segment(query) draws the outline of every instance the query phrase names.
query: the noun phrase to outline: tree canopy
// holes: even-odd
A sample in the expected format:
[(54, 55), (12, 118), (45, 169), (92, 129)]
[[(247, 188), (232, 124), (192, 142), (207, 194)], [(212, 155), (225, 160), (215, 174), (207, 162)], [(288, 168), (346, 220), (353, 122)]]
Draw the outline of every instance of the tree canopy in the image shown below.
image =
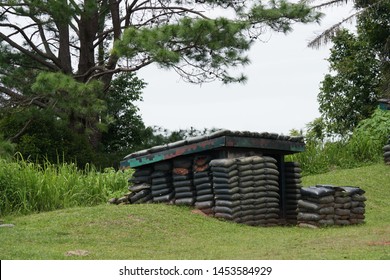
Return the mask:
[[(357, 30), (355, 34), (345, 29), (340, 28), (340, 22), (321, 35), (325, 37), (329, 36), (333, 44), (330, 56), (328, 60), (330, 65), (330, 73), (326, 75), (322, 82), (318, 99), (320, 106), (320, 111), (325, 122), (328, 132), (346, 136), (363, 120), (370, 117), (377, 105), (378, 98), (390, 96), (390, 0), (354, 1), (357, 12), (356, 16)], [(311, 44), (321, 41), (321, 36)]]
[(19, 130), (9, 137), (15, 139), (26, 131), (31, 124), (32, 109), (52, 116), (53, 121), (61, 121), (74, 133), (85, 135), (93, 148), (97, 149), (102, 142), (102, 131), (107, 130), (107, 125), (110, 121), (108, 103), (118, 92), (111, 89), (113, 80), (121, 73), (133, 73), (153, 63), (165, 68), (173, 69), (187, 81), (197, 83), (209, 82), (217, 80), (225, 83), (245, 81), (245, 76), (232, 74), (229, 69), (249, 64), (247, 52), (258, 36), (267, 31), (289, 32), (295, 22), (307, 23), (319, 20), (320, 14), (312, 10), (302, 2), (293, 4), (283, 0), (273, 0), (266, 4), (260, 1), (231, 0), (227, 1), (215, 0), (9, 0), (1, 0), (0, 8), (0, 108), (9, 112), (21, 114)]

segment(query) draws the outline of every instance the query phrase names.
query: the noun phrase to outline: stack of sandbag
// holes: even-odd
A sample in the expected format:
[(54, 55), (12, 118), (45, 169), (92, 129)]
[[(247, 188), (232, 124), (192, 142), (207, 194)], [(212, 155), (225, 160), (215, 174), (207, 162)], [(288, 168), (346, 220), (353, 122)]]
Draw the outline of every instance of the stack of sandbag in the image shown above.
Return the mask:
[(286, 205), (285, 203), (286, 209), (286, 220), (287, 224), (293, 225), (297, 225), (297, 218), (298, 212), (297, 210), (298, 206), (298, 202), (301, 198), (301, 192), (302, 184), (301, 186), (302, 179), (301, 181), (302, 176), (301, 174), (302, 170), (298, 162), (285, 162), (284, 168), (285, 180), (286, 186), (285, 184)]
[(345, 190), (351, 194), (351, 208), (350, 223), (353, 224), (359, 224), (364, 223), (365, 217), (365, 201), (367, 200), (365, 196), (365, 191), (357, 187), (344, 187)]
[(200, 210), (204, 213), (209, 215), (213, 215), (214, 199), (212, 176), (209, 163), (211, 159), (209, 156), (195, 156), (193, 163), (193, 183), (195, 190), (195, 207)]
[(152, 180), (151, 191), (153, 199), (153, 202), (170, 202), (174, 197), (174, 191), (172, 183), (172, 163), (169, 161), (163, 161), (154, 164), (154, 170), (151, 175)]
[(318, 185), (313, 187), (301, 188), (301, 193), (302, 197), (298, 202), (298, 211), (297, 220), (298, 226), (302, 227), (306, 227), (317, 228), (323, 226), (330, 225), (334, 225), (335, 203), (335, 189), (331, 186)]
[(194, 204), (194, 190), (192, 182), (192, 158), (177, 158), (173, 160), (173, 169), (172, 173), (173, 185), (175, 193), (175, 204), (180, 205), (188, 205), (190, 206)]
[(252, 171), (254, 178), (255, 206), (256, 206), (255, 219), (255, 225), (270, 226), (279, 225), (280, 210), (279, 177), (279, 172), (277, 166), (277, 161), (272, 157), (264, 156), (262, 157), (254, 157), (253, 160)]
[[(240, 196), (240, 205), (241, 211), (240, 222), (249, 225), (256, 225), (255, 217), (258, 213), (256, 211), (258, 206), (256, 202), (256, 195), (254, 187), (253, 164), (253, 160), (257, 157), (243, 157), (237, 159), (238, 180), (238, 184)], [(237, 172), (234, 173), (237, 174)]]
[(390, 165), (390, 135), (388, 141), (387, 146), (386, 144), (383, 148), (384, 155), (383, 153), (384, 158), (384, 162), (389, 165)]
[(364, 222), (365, 216), (364, 217), (365, 209), (365, 204), (364, 202), (366, 199), (364, 195), (365, 191), (357, 187), (335, 187), (335, 210), (334, 221), (336, 225), (344, 225), (359, 224)]
[(239, 186), (239, 180), (237, 168), (237, 159), (217, 159), (210, 162), (211, 169), (213, 176), (214, 198), (215, 199), (214, 216), (218, 218), (223, 218), (230, 221), (241, 222), (241, 214)]
[(145, 166), (141, 168), (137, 168), (133, 174), (132, 178), (129, 179), (130, 185), (128, 189), (132, 192), (128, 195), (128, 199), (131, 204), (136, 203), (144, 203), (151, 202), (153, 198), (151, 192), (151, 182), (152, 180), (151, 175), (154, 169), (150, 166)]

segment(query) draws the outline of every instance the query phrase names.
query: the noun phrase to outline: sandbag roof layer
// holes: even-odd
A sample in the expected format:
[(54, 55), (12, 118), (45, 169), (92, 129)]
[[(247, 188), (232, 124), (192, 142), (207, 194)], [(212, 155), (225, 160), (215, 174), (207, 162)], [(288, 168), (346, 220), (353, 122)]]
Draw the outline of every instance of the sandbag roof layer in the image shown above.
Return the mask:
[[(280, 135), (276, 133), (240, 131), (220, 130), (208, 135), (194, 137), (163, 145), (156, 146), (143, 150), (132, 153), (126, 156), (121, 163), (122, 167), (130, 166), (131, 167), (138, 166), (151, 163), (147, 161), (142, 161), (142, 158), (155, 156), (161, 153), (165, 153), (168, 151), (177, 151), (174, 149), (178, 149), (188, 147), (193, 144), (199, 144), (202, 148), (188, 153), (195, 153), (201, 150), (209, 150), (217, 147), (212, 145), (208, 146), (209, 143), (218, 144), (220, 147), (227, 146), (226, 141), (223, 137), (232, 137), (229, 139), (243, 139), (256, 141), (257, 139), (272, 140), (282, 143), (291, 143), (291, 146), (298, 147), (297, 150), (290, 150), (288, 145), (288, 150), (292, 152), (298, 152), (303, 151), (304, 143), (303, 137), (290, 136)], [(265, 148), (260, 146), (257, 147), (256, 144), (248, 144), (248, 148)], [(138, 163), (131, 159), (140, 159)], [(213, 141), (206, 142), (209, 140), (217, 140)], [(170, 158), (175, 157), (173, 154)], [(161, 158), (163, 161), (165, 158)]]

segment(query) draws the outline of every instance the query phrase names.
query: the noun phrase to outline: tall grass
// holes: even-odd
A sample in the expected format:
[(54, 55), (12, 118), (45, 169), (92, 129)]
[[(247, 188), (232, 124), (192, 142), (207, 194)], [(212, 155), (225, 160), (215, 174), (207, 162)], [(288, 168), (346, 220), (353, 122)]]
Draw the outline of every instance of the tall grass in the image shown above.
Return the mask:
[(109, 198), (125, 191), (127, 184), (127, 178), (131, 175), (121, 172), (117, 172), (114, 170), (105, 170), (105, 172), (101, 172), (90, 166), (86, 166), (85, 170), (78, 169), (75, 164), (62, 163), (58, 164), (54, 164), (47, 162), (43, 164), (39, 164), (20, 159), (14, 160), (0, 159), (0, 216), (11, 214), (25, 214), (36, 212), (47, 211), (78, 206), (91, 206), (106, 202)]

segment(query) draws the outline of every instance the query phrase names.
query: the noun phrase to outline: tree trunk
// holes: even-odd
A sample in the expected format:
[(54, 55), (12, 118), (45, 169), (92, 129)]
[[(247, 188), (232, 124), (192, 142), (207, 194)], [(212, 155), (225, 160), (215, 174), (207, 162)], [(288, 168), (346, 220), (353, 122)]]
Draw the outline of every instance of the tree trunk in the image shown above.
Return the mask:
[[(78, 74), (82, 75), (95, 66), (95, 58), (94, 41), (99, 28), (99, 13), (97, 7), (93, 7), (95, 8), (89, 7), (81, 14), (79, 23), (78, 25), (79, 29), (80, 49), (80, 53), (78, 69)], [(89, 79), (87, 76), (83, 77), (81, 82), (85, 82)], [(85, 0), (85, 5), (87, 8), (87, 2), (90, 2), (92, 0)]]

